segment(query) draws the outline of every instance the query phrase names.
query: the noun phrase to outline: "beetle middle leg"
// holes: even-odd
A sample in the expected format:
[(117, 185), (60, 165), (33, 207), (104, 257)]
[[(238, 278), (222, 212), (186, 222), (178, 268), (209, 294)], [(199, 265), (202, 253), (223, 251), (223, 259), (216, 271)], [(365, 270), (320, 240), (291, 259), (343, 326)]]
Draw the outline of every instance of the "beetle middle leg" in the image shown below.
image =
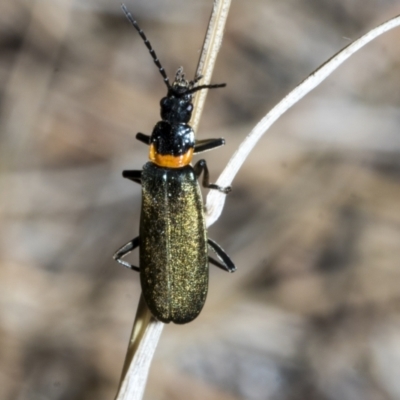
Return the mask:
[(236, 268), (234, 264), (230, 258), (225, 252), (216, 242), (209, 238), (208, 237), (208, 242), (209, 248), (211, 248), (216, 254), (220, 261), (216, 260), (209, 256), (209, 262), (222, 269), (226, 271), (231, 273), (236, 271)]
[(193, 167), (196, 175), (199, 178), (202, 172), (203, 174), (203, 178), (202, 183), (203, 187), (211, 189), (214, 189), (226, 194), (230, 192), (231, 191), (231, 187), (230, 186), (226, 187), (222, 187), (218, 185), (210, 183), (209, 180), (209, 173), (207, 165), (205, 160), (203, 159), (197, 162)]
[(124, 170), (122, 174), (124, 178), (130, 179), (136, 183), (141, 184), (141, 175), (142, 171), (138, 170)]
[(139, 272), (140, 271), (139, 267), (135, 266), (131, 264), (126, 261), (122, 260), (122, 258), (131, 252), (140, 245), (140, 240), (139, 236), (138, 236), (120, 248), (113, 256), (114, 260), (115, 260), (121, 264), (128, 268)]

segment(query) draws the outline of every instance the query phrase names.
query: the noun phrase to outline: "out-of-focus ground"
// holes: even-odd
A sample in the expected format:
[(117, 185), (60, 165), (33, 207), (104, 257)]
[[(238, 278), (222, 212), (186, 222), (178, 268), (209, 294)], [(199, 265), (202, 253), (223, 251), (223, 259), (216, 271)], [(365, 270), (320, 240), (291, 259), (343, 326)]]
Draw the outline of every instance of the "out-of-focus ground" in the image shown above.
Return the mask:
[[(252, 153), (235, 180), (222, 217), (209, 231), (237, 263), (238, 271), (231, 276), (213, 267), (208, 301), (200, 317), (190, 325), (165, 327), (150, 374), (145, 399), (381, 400), (400, 399), (400, 28), (368, 45), (275, 124)], [(0, 400), (52, 399), (112, 399), (115, 393), (140, 292), (138, 275), (118, 266), (111, 258), (113, 251), (139, 233), (140, 187), (120, 177), (122, 169), (139, 169), (147, 159), (147, 148), (135, 139), (136, 131), (150, 133), (159, 116), (159, 100), (167, 91), (140, 37), (123, 17), (119, 2), (108, 0), (74, 0), (0, 1), (0, 216), (1, 220), (0, 289)], [(228, 142), (224, 148), (205, 154), (214, 180), (245, 135), (270, 108), (319, 65), (352, 40), (400, 12), (399, 0), (234, 0), (213, 82), (228, 82), (227, 88), (210, 92), (198, 134), (199, 138), (224, 136)], [(170, 77), (181, 64), (193, 76), (211, 8), (211, 1), (137, 0), (126, 3), (152, 42)]]

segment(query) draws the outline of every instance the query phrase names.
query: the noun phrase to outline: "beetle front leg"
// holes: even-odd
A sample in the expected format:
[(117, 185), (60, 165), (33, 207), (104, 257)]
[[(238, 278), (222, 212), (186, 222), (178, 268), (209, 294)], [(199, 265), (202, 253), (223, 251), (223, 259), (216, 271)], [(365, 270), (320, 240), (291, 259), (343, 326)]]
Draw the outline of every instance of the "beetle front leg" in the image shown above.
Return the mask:
[(194, 154), (198, 154), (198, 153), (207, 151), (223, 145), (225, 144), (225, 140), (222, 138), (218, 138), (220, 139), (214, 139), (196, 140), (194, 150)]
[(113, 256), (114, 260), (115, 260), (121, 264), (128, 268), (139, 272), (140, 271), (139, 267), (133, 265), (121, 259), (125, 256), (131, 252), (140, 245), (140, 240), (139, 236), (138, 236), (120, 248)]
[(202, 183), (203, 187), (211, 189), (214, 189), (226, 194), (230, 192), (231, 191), (231, 187), (230, 186), (226, 187), (222, 187), (218, 185), (210, 183), (209, 180), (209, 173), (207, 165), (205, 160), (203, 159), (197, 162), (193, 167), (196, 175), (199, 178), (202, 172), (203, 174), (203, 178)]
[(140, 132), (136, 134), (136, 139), (147, 145), (150, 145), (150, 136), (147, 135)]

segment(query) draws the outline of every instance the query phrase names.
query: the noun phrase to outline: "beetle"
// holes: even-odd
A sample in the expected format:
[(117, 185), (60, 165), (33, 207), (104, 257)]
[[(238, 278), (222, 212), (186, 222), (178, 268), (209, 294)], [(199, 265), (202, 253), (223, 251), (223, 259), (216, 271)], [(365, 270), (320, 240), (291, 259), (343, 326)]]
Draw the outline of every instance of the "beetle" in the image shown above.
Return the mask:
[[(114, 255), (114, 259), (123, 265), (140, 273), (141, 286), (145, 302), (155, 318), (165, 323), (172, 322), (179, 324), (188, 323), (198, 316), (204, 305), (208, 289), (209, 263), (229, 272), (234, 272), (236, 268), (230, 258), (219, 245), (207, 236), (202, 199), (198, 180), (203, 173), (202, 186), (225, 193), (230, 192), (230, 187), (221, 187), (209, 182), (209, 171), (205, 160), (200, 160), (192, 167), (190, 163), (194, 154), (213, 149), (225, 144), (224, 139), (195, 140), (193, 130), (189, 124), (193, 108), (192, 95), (199, 90), (223, 87), (226, 84), (199, 85), (200, 76), (189, 82), (185, 78), (182, 67), (178, 69), (174, 81), (171, 85), (168, 77), (149, 41), (125, 6), (121, 7), (130, 22), (140, 34), (163, 78), (168, 90), (167, 94), (160, 102), (162, 120), (156, 124), (150, 137), (142, 133), (137, 133), (136, 138), (150, 147), (149, 160), (141, 170), (124, 170), (122, 176), (142, 185), (142, 199), (139, 236), (122, 246)], [(121, 259), (139, 246), (139, 268)], [(209, 247), (217, 255), (218, 261), (208, 255)]]

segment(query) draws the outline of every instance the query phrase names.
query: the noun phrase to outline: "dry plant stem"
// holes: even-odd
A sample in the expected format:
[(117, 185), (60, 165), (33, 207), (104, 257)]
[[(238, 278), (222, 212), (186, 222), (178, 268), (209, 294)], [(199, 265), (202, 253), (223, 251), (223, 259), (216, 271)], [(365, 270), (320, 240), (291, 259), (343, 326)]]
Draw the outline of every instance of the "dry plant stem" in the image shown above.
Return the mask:
[(164, 324), (158, 321), (152, 316), (147, 307), (142, 296), (141, 297), (138, 306), (137, 314), (134, 322), (126, 356), (116, 399), (142, 399), (144, 392), (149, 369), (153, 355), (162, 332)]
[[(115, 398), (117, 400), (138, 400), (142, 399), (151, 362), (164, 325), (153, 317), (147, 307), (142, 295), (141, 295), (135, 320), (133, 326), (130, 340), (119, 385), (118, 392)], [(206, 84), (210, 83), (212, 74), (216, 59), (222, 40), (224, 28), (230, 5), (230, 0), (215, 0), (197, 70), (197, 74), (203, 75), (202, 84)], [(203, 90), (198, 92), (194, 102), (194, 107), (192, 121), (192, 128), (196, 131), (204, 103), (207, 90)]]
[[(315, 71), (284, 98), (255, 126), (239, 147), (228, 163), (225, 169), (220, 176), (216, 183), (221, 186), (229, 186), (245, 160), (260, 138), (278, 118), (307, 94), (324, 80), (338, 67), (353, 54), (365, 45), (382, 34), (400, 25), (400, 15), (394, 18), (373, 29), (366, 34), (343, 49)], [(215, 190), (208, 193), (206, 205), (208, 226), (215, 222), (221, 214), (225, 200), (225, 195)]]
[[(214, 4), (207, 31), (204, 41), (202, 51), (199, 60), (196, 75), (202, 75), (203, 77), (201, 84), (210, 84), (213, 71), (218, 53), (222, 43), (223, 35), (226, 22), (230, 7), (231, 0), (214, 0)], [(200, 90), (196, 95), (194, 101), (194, 109), (191, 120), (191, 126), (196, 133), (197, 131), (208, 90)]]

